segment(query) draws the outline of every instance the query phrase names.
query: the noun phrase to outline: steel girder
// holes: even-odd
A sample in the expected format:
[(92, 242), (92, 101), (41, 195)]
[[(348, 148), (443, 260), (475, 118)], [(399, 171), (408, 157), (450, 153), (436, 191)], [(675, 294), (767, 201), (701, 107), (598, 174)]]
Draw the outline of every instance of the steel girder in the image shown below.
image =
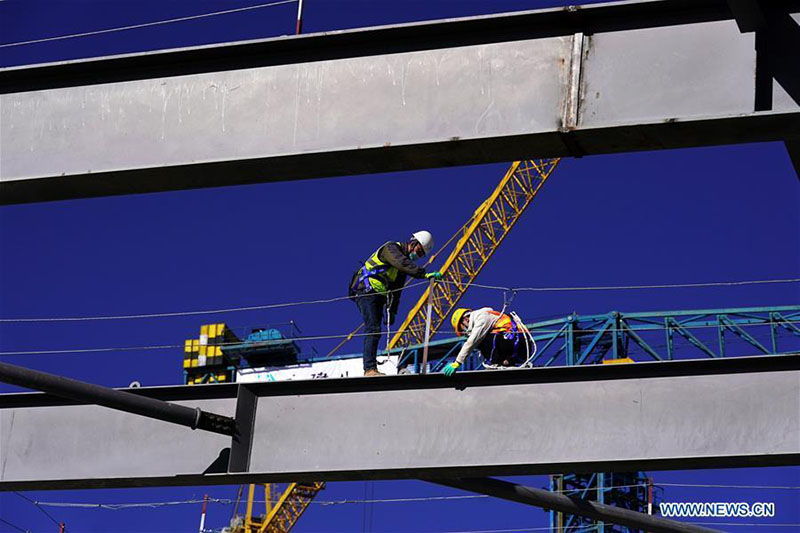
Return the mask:
[(743, 34), (725, 0), (654, 0), (616, 3), (337, 32), (0, 70), (0, 204), (225, 185), (525, 159), (784, 139), (800, 131), (800, 78), (793, 46), (800, 35), (797, 0), (789, 1), (767, 29)]
[(133, 392), (235, 416), (238, 432), (234, 438), (190, 429), (96, 406), (78, 404), (39, 393), (0, 395), (0, 490), (189, 484), (206, 485), (249, 482), (462, 477), (546, 473), (701, 468), (797, 464), (800, 459), (800, 356), (759, 357), (545, 368), (491, 372), (464, 372), (451, 379), (440, 374), (282, 382), (129, 389)]

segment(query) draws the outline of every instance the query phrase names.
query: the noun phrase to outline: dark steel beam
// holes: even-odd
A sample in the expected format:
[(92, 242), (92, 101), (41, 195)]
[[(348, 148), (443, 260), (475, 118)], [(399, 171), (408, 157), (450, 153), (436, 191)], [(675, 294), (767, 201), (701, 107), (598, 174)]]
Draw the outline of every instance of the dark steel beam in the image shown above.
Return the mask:
[(491, 478), (466, 478), (462, 479), (426, 479), (431, 483), (517, 502), (569, 514), (582, 516), (599, 521), (607, 522), (654, 533), (710, 533), (719, 531), (692, 524), (688, 524), (649, 515), (589, 500), (577, 498), (540, 489)]
[(787, 139), (784, 142), (789, 156), (794, 168), (799, 179), (800, 177), (800, 137), (795, 138)]
[(233, 436), (236, 428), (234, 419), (201, 410), (133, 394), (40, 371), (0, 362), (0, 381), (23, 387), (50, 393), (61, 397), (106, 407), (196, 429)]

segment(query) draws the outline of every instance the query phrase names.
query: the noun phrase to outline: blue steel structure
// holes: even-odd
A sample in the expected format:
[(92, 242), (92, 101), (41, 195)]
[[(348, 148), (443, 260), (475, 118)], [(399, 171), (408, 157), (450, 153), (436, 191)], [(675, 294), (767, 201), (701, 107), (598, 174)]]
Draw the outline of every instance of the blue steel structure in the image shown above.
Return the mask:
[[(531, 362), (536, 366), (599, 364), (604, 361), (629, 358), (633, 361), (687, 359), (800, 353), (800, 305), (789, 306), (691, 310), (629, 313), (614, 311), (605, 314), (585, 315), (574, 313), (564, 317), (526, 324), (539, 348)], [(551, 475), (550, 490), (618, 506), (644, 513), (658, 511), (659, 492), (643, 472), (601, 473)], [(629, 533), (636, 531), (623, 526), (601, 523), (581, 517), (550, 511), (550, 528), (553, 533)], [(430, 341), (428, 359), (430, 372), (439, 371), (456, 357), (463, 343), (463, 338), (452, 337)], [(418, 373), (421, 369), (423, 345), (418, 344), (405, 348), (390, 350), (389, 354), (400, 355), (403, 362), (413, 364)], [(475, 352), (466, 359), (464, 370), (482, 369), (480, 355)], [(352, 354), (340, 358), (359, 357)]]
[[(526, 324), (536, 342), (538, 349), (530, 362), (535, 366), (564, 366), (602, 363), (611, 360), (629, 359), (633, 361), (687, 359), (800, 353), (800, 305), (788, 306), (690, 310), (632, 313), (613, 311), (605, 314), (585, 315), (574, 313), (567, 316)], [(645, 513), (656, 511), (659, 494), (643, 472), (613, 473), (552, 474), (549, 489)], [(582, 533), (586, 532), (625, 533), (636, 531), (626, 527), (598, 522), (573, 515), (550, 512), (550, 526), (553, 533)], [(437, 372), (454, 359), (463, 344), (464, 338), (451, 337), (430, 341), (428, 348), (429, 371)], [(254, 332), (241, 342), (224, 348), (240, 354), (259, 352), (270, 343), (291, 341), (291, 334), (280, 339), (264, 338), (262, 332)], [(413, 364), (418, 373), (421, 369), (423, 344), (379, 352), (379, 356), (400, 355), (401, 364)], [(359, 353), (326, 358), (298, 356), (297, 361), (303, 363), (360, 357)], [(477, 370), (483, 367), (479, 353), (474, 352), (466, 360), (463, 370)]]
[[(536, 366), (596, 364), (608, 359), (665, 360), (705, 357), (726, 357), (765, 354), (800, 353), (800, 306), (794, 306), (626, 313), (614, 311), (604, 314), (584, 316), (574, 313), (562, 318), (535, 322), (527, 325), (537, 344), (538, 350), (531, 362)], [(560, 474), (550, 476), (550, 489), (564, 494), (593, 500), (644, 513), (655, 512), (659, 496), (646, 474), (641, 472), (615, 473), (603, 472), (584, 474)], [(597, 522), (583, 517), (550, 511), (550, 530), (554, 533), (632, 533), (632, 529), (622, 526)], [(451, 338), (435, 341), (428, 346), (431, 371), (438, 371), (455, 357), (463, 344), (463, 339)], [(404, 355), (419, 370), (422, 346), (413, 346)], [(465, 370), (481, 368), (480, 354), (474, 352), (466, 361)]]
[[(644, 513), (651, 513), (656, 509), (662, 490), (653, 486), (652, 479), (640, 472), (626, 473), (612, 473), (564, 474), (550, 475), (550, 490), (559, 493)], [(552, 533), (581, 532), (627, 532), (640, 531), (622, 526), (598, 522), (579, 516), (550, 511), (550, 528)]]
[[(536, 355), (531, 360), (534, 366), (548, 366), (592, 364), (609, 359), (631, 358), (635, 361), (685, 359), (703, 357), (727, 357), (749, 355), (795, 353), (800, 352), (800, 305), (791, 306), (640, 312), (629, 313), (614, 311), (605, 314), (585, 315), (573, 313), (565, 317), (535, 322), (527, 324), (538, 347)], [(463, 338), (438, 339), (429, 343), (430, 371), (437, 371), (454, 359), (463, 343)], [(392, 354), (401, 353), (403, 361), (413, 363), (418, 372), (422, 357), (423, 345), (413, 345), (404, 350), (398, 349), (388, 352)], [(479, 369), (482, 365), (479, 354), (473, 353), (466, 361), (465, 370)]]

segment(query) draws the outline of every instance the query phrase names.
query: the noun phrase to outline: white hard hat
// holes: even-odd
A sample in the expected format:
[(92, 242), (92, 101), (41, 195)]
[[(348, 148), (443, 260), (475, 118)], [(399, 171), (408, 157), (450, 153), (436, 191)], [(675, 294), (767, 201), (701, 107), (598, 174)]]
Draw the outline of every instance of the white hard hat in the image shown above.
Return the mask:
[(418, 231), (412, 234), (412, 238), (414, 238), (423, 248), (426, 255), (433, 249), (434, 243), (433, 237), (430, 232), (422, 230), (423, 231)]

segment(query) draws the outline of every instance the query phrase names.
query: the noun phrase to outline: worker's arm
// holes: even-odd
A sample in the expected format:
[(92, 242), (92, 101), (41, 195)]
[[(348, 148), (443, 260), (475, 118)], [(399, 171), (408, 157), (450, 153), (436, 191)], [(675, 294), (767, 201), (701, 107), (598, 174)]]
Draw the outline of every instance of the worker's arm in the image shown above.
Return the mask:
[(459, 365), (463, 364), (466, 358), (486, 336), (491, 330), (498, 316), (488, 313), (492, 308), (485, 307), (471, 311), (470, 316), (470, 328), (468, 337), (462, 346), (456, 360)]
[(380, 250), (379, 255), (380, 259), (396, 268), (401, 272), (415, 278), (422, 278), (426, 275), (426, 270), (416, 264), (407, 257), (396, 243), (388, 243)]

